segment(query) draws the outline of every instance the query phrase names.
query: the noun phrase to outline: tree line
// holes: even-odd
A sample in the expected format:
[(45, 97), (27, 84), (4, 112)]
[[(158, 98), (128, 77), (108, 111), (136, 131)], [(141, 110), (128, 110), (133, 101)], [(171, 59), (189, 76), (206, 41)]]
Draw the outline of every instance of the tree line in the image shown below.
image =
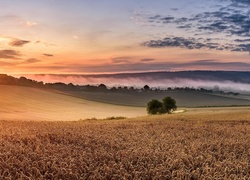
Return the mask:
[(130, 93), (136, 92), (140, 93), (141, 92), (156, 92), (177, 91), (193, 92), (214, 93), (218, 94), (235, 95), (239, 95), (239, 93), (233, 92), (227, 92), (221, 91), (216, 85), (214, 89), (214, 90), (202, 88), (194, 89), (196, 88), (184, 87), (169, 87), (164, 89), (160, 88), (153, 87), (149, 87), (149, 85), (145, 85), (144, 87), (140, 88), (136, 88), (132, 86), (130, 87), (126, 86), (112, 87), (108, 87), (104, 84), (94, 85), (75, 85), (71, 83), (66, 84), (66, 83), (59, 82), (53, 83), (45, 83), (41, 81), (37, 81), (29, 79), (25, 77), (16, 78), (5, 74), (0, 74), (0, 84), (4, 85), (8, 85), (25, 86), (31, 87), (46, 88), (59, 90), (66, 91), (79, 91), (100, 92), (132, 92)]

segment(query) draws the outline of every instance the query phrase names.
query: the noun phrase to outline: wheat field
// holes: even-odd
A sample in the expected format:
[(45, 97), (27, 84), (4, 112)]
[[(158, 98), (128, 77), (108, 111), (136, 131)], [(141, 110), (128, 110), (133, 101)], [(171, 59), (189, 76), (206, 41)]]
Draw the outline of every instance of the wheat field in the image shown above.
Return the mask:
[(0, 121), (0, 179), (105, 179), (250, 179), (250, 114), (249, 108), (213, 108), (209, 109), (192, 109), (184, 113), (158, 116), (151, 116), (140, 118), (117, 120), (92, 120), (67, 122), (11, 121)]
[(23, 120), (27, 121), (32, 120), (32, 121), (36, 120), (41, 121), (45, 120), (48, 121), (73, 121), (81, 119), (94, 118), (105, 118), (111, 116), (119, 116), (132, 117), (145, 116), (146, 112), (145, 108), (141, 107), (121, 106), (91, 101), (66, 95), (40, 89), (36, 88), (16, 86), (0, 85), (0, 118), (6, 120)]

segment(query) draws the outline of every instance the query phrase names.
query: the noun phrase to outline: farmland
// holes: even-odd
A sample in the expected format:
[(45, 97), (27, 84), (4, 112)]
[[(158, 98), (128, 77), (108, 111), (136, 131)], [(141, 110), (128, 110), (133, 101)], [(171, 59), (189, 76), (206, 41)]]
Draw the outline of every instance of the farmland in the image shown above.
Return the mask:
[[(146, 116), (145, 107), (126, 106), (116, 105), (112, 102), (111, 93), (101, 97), (110, 98), (110, 103), (102, 103), (72, 96), (72, 94), (64, 94), (35, 88), (1, 85), (0, 92), (1, 115), (0, 124), (0, 179), (142, 179), (250, 179), (250, 107), (224, 107), (202, 108), (179, 108), (174, 114), (150, 116)], [(120, 117), (129, 117), (124, 120)]]
[(174, 98), (176, 100), (179, 107), (197, 107), (220, 106), (245, 106), (250, 104), (249, 96), (237, 96), (221, 95), (209, 93), (200, 92), (184, 91), (172, 90), (174, 91), (156, 92), (126, 92), (98, 92), (76, 91), (66, 91), (68, 94), (88, 100), (114, 104), (118, 105), (133, 106), (145, 107), (148, 102), (153, 99), (158, 99), (160, 100), (167, 96)]
[(120, 106), (96, 102), (80, 98), (69, 96), (62, 94), (43, 90), (36, 88), (17, 86), (0, 85), (0, 104), (2, 108), (0, 110), (0, 115), (1, 119), (8, 120), (36, 120), (41, 121), (45, 120), (56, 121), (58, 120), (63, 121), (69, 121), (82, 119), (95, 118), (105, 118), (111, 116), (121, 116), (130, 117), (145, 116), (146, 112), (145, 108), (140, 107)]
[(0, 136), (1, 140), (0, 157), (1, 161), (0, 172), (0, 179), (11, 177), (15, 179), (21, 178), (26, 179), (30, 178), (35, 179), (128, 179), (211, 179), (250, 179), (250, 117), (249, 108), (244, 108), (223, 108), (189, 109), (185, 113), (157, 116), (152, 116), (120, 120), (92, 120), (64, 122), (32, 121), (0, 121)]

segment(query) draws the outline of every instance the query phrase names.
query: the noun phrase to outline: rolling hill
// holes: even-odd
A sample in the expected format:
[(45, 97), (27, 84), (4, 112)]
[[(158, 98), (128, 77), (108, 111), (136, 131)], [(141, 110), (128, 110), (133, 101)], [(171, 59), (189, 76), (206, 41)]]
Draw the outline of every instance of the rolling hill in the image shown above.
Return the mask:
[(177, 91), (155, 92), (129, 92), (125, 93), (113, 92), (99, 92), (73, 91), (67, 91), (68, 94), (90, 100), (95, 101), (114, 104), (118, 105), (135, 106), (145, 107), (148, 102), (153, 99), (157, 99), (160, 100), (167, 96), (169, 96), (175, 99), (177, 103), (178, 107), (194, 107), (225, 106), (245, 106), (250, 105), (250, 100), (244, 99), (240, 96), (221, 96), (216, 94), (212, 94), (200, 92), (184, 91)]
[(82, 91), (64, 92), (54, 92), (37, 88), (26, 87), (20, 86), (0, 85), (0, 103), (1, 107), (0, 112), (0, 120), (36, 120), (41, 121), (45, 120), (58, 121), (73, 121), (81, 119), (102, 118), (122, 116), (125, 117), (131, 117), (146, 116), (146, 103), (152, 99), (161, 99), (166, 96), (170, 96), (176, 99), (178, 107), (195, 107), (218, 106), (245, 106), (250, 105), (250, 100), (242, 99), (236, 96), (232, 97), (226, 97), (198, 92), (191, 92), (175, 91), (156, 93), (152, 92), (130, 93), (104, 92), (86, 92)]
[(112, 116), (119, 116), (132, 117), (143, 116), (147, 114), (145, 108), (137, 107), (121, 106), (102, 103), (86, 100), (84, 99), (47, 91), (36, 88), (18, 86), (0, 85), (0, 103), (1, 107), (0, 112), (0, 119), (3, 120), (45, 120), (52, 120), (63, 121), (76, 120), (90, 118), (106, 118)]

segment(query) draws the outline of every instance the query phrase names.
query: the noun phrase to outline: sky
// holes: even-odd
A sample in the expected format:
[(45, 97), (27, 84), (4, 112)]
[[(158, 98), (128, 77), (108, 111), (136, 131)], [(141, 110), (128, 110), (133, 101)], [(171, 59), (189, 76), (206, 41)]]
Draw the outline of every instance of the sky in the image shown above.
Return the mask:
[(180, 0), (176, 1), (168, 0), (51, 0), (0, 0), (0, 73), (9, 74), (89, 74), (159, 71), (208, 70), (250, 71), (250, 0)]

